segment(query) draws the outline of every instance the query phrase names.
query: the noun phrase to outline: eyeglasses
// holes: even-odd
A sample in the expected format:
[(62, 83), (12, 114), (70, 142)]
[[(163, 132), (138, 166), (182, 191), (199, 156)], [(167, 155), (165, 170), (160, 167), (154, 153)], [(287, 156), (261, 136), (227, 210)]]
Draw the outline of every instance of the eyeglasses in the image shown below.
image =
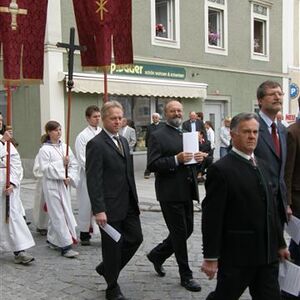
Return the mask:
[(285, 95), (283, 92), (273, 92), (271, 93), (267, 93), (263, 96), (272, 96), (279, 95), (277, 96), (281, 97)]

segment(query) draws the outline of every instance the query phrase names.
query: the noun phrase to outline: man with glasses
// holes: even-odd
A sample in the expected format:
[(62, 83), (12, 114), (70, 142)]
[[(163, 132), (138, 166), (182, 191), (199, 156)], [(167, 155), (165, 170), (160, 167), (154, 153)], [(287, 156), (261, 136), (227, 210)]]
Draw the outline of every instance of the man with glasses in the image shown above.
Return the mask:
[(288, 220), (288, 218), (291, 214), (291, 210), (287, 203), (286, 194), (286, 187), (284, 179), (284, 171), (287, 151), (286, 144), (286, 128), (279, 122), (277, 122), (276, 115), (282, 108), (283, 97), (284, 95), (281, 85), (277, 82), (273, 81), (265, 81), (257, 88), (257, 98), (260, 110), (259, 113), (259, 122), (260, 124), (258, 142), (257, 146), (255, 150), (255, 155), (266, 161), (269, 167), (270, 177), (273, 193), (273, 195), (277, 201), (277, 203), (282, 224)]

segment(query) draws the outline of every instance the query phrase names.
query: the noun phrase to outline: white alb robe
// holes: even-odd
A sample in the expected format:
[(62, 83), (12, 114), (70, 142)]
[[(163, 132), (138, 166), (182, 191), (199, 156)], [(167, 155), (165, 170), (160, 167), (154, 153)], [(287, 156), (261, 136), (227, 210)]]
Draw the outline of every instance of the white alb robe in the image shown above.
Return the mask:
[(42, 177), (43, 175), (39, 167), (39, 160), (38, 155), (36, 155), (34, 163), (33, 172), (34, 175), (37, 179), (35, 192), (34, 196), (33, 217), (33, 222), (35, 226), (39, 229), (47, 229), (49, 219), (48, 214), (45, 210), (45, 201), (42, 186)]
[[(65, 168), (62, 157), (66, 155), (66, 146), (64, 143), (52, 144), (47, 142), (42, 145), (39, 151), (38, 155), (40, 170), (43, 175), (42, 180), (43, 192), (49, 217), (47, 240), (51, 243), (62, 248), (73, 244), (77, 239), (75, 227), (77, 226), (75, 218), (72, 211), (71, 202), (70, 185), (66, 186), (64, 183), (65, 175)], [(71, 180), (71, 186), (76, 187), (78, 180), (77, 174), (78, 170), (77, 160), (69, 147), (69, 155), (68, 176)]]
[(86, 181), (85, 165), (86, 159), (86, 146), (89, 141), (102, 131), (100, 127), (96, 129), (91, 126), (87, 126), (83, 131), (81, 131), (78, 135), (75, 142), (75, 149), (76, 157), (78, 161), (79, 165), (79, 182), (77, 188), (77, 200), (79, 209), (78, 214), (78, 227), (81, 232), (89, 232), (91, 227), (93, 228), (93, 233), (99, 233), (99, 229), (94, 220), (92, 214), (91, 205), (88, 193)]
[(10, 195), (10, 217), (7, 225), (5, 218), (6, 196), (4, 192), (6, 185), (6, 157), (7, 153), (6, 148), (6, 143), (4, 146), (0, 141), (0, 251), (18, 251), (25, 250), (35, 245), (32, 235), (23, 217), (22, 210), (22, 206), (18, 192), (20, 185), (23, 171), (20, 157), (15, 147), (10, 143), (10, 182), (15, 185), (15, 187)]

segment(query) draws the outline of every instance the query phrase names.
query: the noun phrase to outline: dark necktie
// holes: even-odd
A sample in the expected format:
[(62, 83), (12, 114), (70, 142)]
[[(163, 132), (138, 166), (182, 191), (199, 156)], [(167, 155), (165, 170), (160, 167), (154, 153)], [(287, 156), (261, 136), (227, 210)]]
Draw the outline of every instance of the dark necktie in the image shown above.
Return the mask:
[(272, 133), (271, 131), (272, 138), (274, 145), (276, 153), (278, 156), (279, 158), (280, 156), (280, 145), (279, 140), (276, 129), (276, 124), (274, 123), (272, 123), (271, 127), (272, 129)]
[(124, 156), (124, 152), (122, 144), (119, 137), (117, 136), (113, 136), (113, 138), (117, 141), (118, 147), (118, 149), (122, 156)]

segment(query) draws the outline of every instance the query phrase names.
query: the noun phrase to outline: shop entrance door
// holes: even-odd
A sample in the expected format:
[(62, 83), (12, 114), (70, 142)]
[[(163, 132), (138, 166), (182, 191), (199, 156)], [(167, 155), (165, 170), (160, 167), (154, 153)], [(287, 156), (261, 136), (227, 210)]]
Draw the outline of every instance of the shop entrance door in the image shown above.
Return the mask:
[(222, 101), (205, 101), (204, 104), (204, 118), (205, 122), (207, 120), (211, 121), (214, 127), (215, 135), (215, 146), (214, 157), (215, 159), (219, 159), (219, 149), (220, 141), (219, 137), (220, 133), (220, 129), (223, 125), (222, 121), (225, 116), (225, 103)]

